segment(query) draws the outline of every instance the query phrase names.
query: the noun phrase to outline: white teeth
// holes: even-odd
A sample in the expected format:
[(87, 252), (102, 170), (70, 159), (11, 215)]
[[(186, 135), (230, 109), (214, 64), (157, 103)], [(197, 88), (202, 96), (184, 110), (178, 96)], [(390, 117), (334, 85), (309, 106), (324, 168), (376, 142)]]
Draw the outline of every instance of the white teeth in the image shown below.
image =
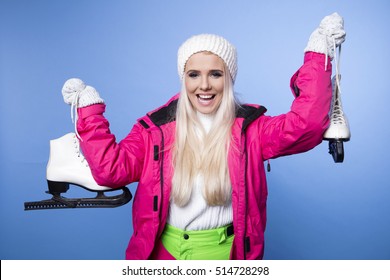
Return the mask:
[(212, 95), (199, 95), (200, 98), (205, 99), (210, 99), (214, 96)]

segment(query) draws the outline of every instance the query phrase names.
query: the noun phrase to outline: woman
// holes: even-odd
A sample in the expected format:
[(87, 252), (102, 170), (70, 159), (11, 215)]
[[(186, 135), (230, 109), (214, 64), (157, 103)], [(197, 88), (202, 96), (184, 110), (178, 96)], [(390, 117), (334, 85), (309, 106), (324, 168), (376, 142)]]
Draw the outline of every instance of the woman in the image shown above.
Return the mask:
[(65, 103), (77, 104), (78, 110), (77, 130), (82, 140), (81, 147), (97, 183), (115, 188), (138, 181), (138, 185), (133, 204), (133, 233), (126, 251), (126, 259), (262, 259), (264, 250), (264, 233), (266, 221), (267, 187), (263, 161), (281, 156), (304, 152), (310, 150), (322, 141), (322, 136), (329, 123), (328, 113), (331, 99), (331, 59), (334, 53), (334, 48), (342, 43), (345, 37), (342, 18), (336, 13), (323, 18), (319, 27), (313, 32), (305, 49), (304, 65), (291, 77), (291, 88), (295, 96), (290, 112), (274, 117), (263, 115), (267, 111), (263, 106), (239, 104), (235, 98), (233, 87), (237, 72), (237, 56), (235, 48), (225, 39), (217, 35), (203, 34), (191, 37), (178, 50), (178, 71), (183, 85), (180, 93), (172, 98), (164, 105), (139, 119), (126, 138), (117, 144), (104, 116), (105, 106), (97, 91), (78, 79), (68, 80), (62, 89)]

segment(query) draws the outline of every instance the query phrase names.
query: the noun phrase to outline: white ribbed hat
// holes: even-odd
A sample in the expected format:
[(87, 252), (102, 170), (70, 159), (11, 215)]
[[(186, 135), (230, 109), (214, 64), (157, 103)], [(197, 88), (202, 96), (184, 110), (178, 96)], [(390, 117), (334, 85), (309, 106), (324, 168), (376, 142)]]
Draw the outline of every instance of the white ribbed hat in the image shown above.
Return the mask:
[(196, 53), (203, 51), (209, 51), (217, 55), (224, 61), (228, 68), (233, 82), (234, 83), (236, 77), (237, 71), (237, 52), (235, 47), (225, 39), (221, 36), (210, 34), (199, 34), (191, 37), (183, 43), (180, 47), (178, 51), (178, 71), (180, 79), (182, 80), (186, 63), (191, 56)]

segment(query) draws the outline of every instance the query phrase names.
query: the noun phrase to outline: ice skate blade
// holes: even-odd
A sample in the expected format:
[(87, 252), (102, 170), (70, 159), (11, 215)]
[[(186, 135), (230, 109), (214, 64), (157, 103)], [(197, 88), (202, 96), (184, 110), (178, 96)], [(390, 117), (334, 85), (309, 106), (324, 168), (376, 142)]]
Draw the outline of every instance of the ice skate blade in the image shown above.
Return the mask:
[(344, 160), (344, 152), (343, 141), (334, 139), (330, 139), (329, 142), (329, 154), (331, 154), (335, 163), (342, 163)]
[[(112, 208), (121, 206), (126, 204), (132, 199), (132, 195), (128, 188), (124, 187), (120, 188), (111, 190), (113, 191), (118, 190), (122, 190), (122, 194), (111, 196), (106, 196), (105, 193), (112, 191), (93, 191), (97, 193), (96, 197), (90, 198), (67, 198), (60, 195), (60, 193), (64, 193), (61, 190), (52, 192), (49, 189), (48, 193), (53, 195), (51, 199), (44, 200), (40, 201), (30, 202), (24, 202), (24, 210), (41, 210), (56, 209), (79, 208)], [(66, 182), (64, 186), (66, 186)]]

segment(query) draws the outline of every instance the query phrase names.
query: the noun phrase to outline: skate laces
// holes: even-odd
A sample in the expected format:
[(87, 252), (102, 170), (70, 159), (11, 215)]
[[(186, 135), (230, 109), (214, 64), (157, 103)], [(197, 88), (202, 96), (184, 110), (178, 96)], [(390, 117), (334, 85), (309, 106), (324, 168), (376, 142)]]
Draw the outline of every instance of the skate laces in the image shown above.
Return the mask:
[[(346, 124), (346, 120), (345, 119), (340, 96), (341, 96), (340, 77), (340, 63), (341, 45), (336, 48), (335, 39), (333, 38), (334, 51), (335, 51), (334, 55), (335, 61), (336, 74), (333, 81), (334, 93), (332, 105), (331, 116), (330, 115), (331, 121), (332, 123), (345, 125)], [(337, 56), (337, 52), (338, 50), (338, 54)]]
[(76, 135), (76, 133), (73, 137), (73, 141), (75, 150), (75, 152), (78, 158), (80, 158), (81, 163), (85, 163), (85, 166), (88, 167), (89, 167), (88, 163), (85, 158), (81, 151), (79, 144), (79, 141)]
[(79, 98), (82, 91), (77, 91), (73, 100), (71, 104), (71, 118), (74, 125), (75, 134), (80, 141), (83, 141), (77, 130), (78, 111)]
[[(325, 70), (324, 68), (325, 72), (327, 70), (328, 62), (328, 52), (326, 49), (325, 54)], [(324, 34), (325, 38), (326, 46), (327, 49), (328, 43), (328, 36)]]

